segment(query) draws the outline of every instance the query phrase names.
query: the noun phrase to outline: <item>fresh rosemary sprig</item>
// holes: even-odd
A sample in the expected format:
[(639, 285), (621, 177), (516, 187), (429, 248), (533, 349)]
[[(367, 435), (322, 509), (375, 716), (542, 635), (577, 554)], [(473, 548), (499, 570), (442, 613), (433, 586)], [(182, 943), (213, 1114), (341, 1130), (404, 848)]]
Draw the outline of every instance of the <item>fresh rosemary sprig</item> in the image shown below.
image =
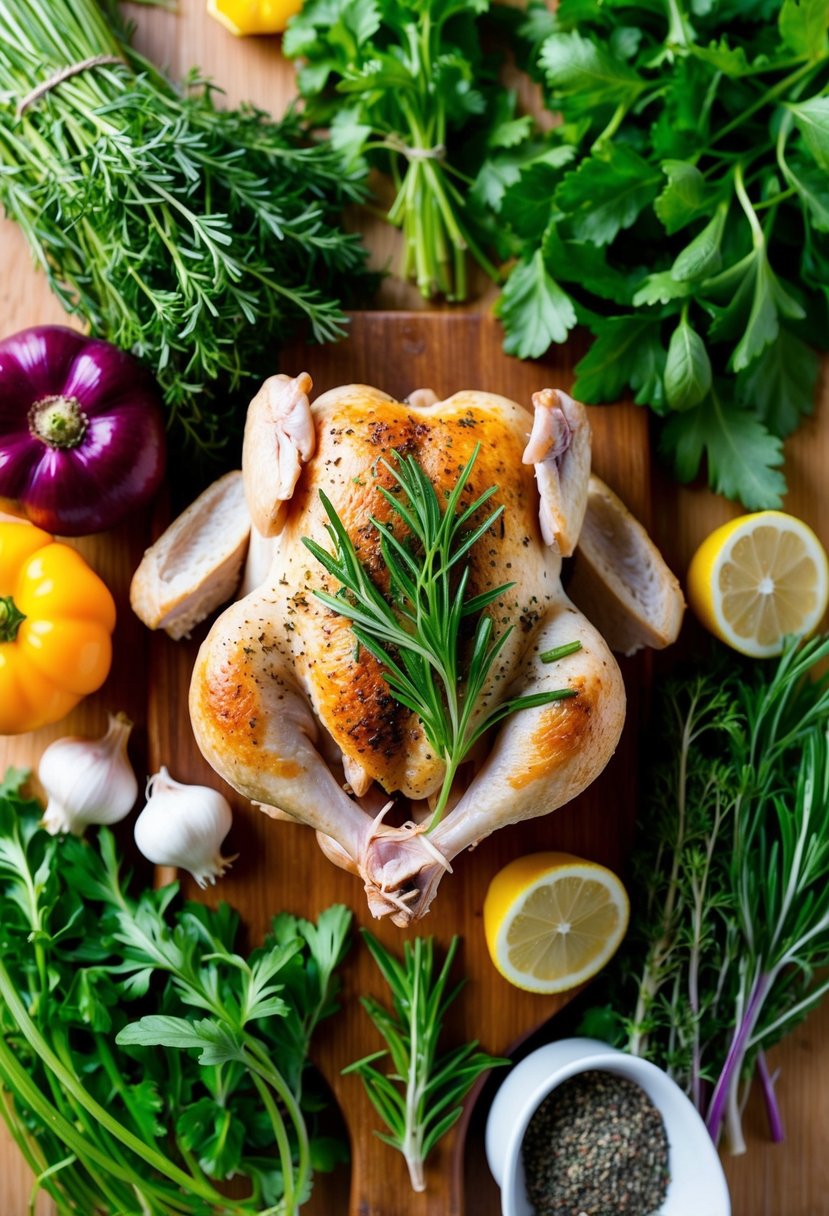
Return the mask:
[[(372, 516), (370, 521), (379, 534), (382, 559), (390, 576), (387, 598), (371, 579), (330, 499), (319, 491), (329, 522), (326, 526), (335, 550), (333, 555), (312, 539), (303, 537), (304, 544), (330, 574), (343, 584), (335, 596), (318, 590), (313, 593), (325, 605), (353, 622), (354, 638), (380, 662), (393, 698), (419, 716), (427, 739), (447, 767), (428, 830), (440, 823), (457, 769), (477, 741), (494, 725), (520, 710), (575, 696), (570, 688), (511, 698), (481, 713), (481, 699), (491, 669), (511, 633), (512, 625), (494, 638), (492, 619), (483, 611), (515, 584), (506, 583), (466, 598), (471, 567), (462, 563), (478, 540), (494, 525), (504, 510), (500, 505), (477, 525), (471, 520), (497, 491), (497, 485), (489, 488), (463, 510), (460, 503), (481, 446), (477, 445), (447, 499), (443, 512), (434, 486), (414, 456), (396, 453), (396, 466), (382, 460), (399, 490), (377, 487), (409, 536), (397, 535), (393, 521), (384, 524)], [(468, 619), (475, 624), (470, 642), (465, 640), (462, 625)]]
[[(425, 1190), (423, 1165), (437, 1142), (461, 1116), (462, 1101), (480, 1075), (488, 1069), (510, 1063), (507, 1059), (495, 1058), (477, 1050), (477, 1041), (454, 1048), (438, 1059), (437, 1050), (446, 1012), (462, 987), (463, 981), (447, 993), (449, 975), (459, 939), (453, 937), (438, 975), (433, 938), (415, 938), (413, 942), (404, 942), (402, 963), (364, 929), (363, 938), (392, 994), (392, 1013), (373, 997), (363, 997), (361, 1002), (388, 1045), (388, 1051), (381, 1050), (348, 1066), (343, 1072), (360, 1075), (370, 1099), (390, 1131), (376, 1135), (404, 1155), (414, 1191)], [(374, 1064), (389, 1055), (394, 1071), (381, 1074)]]
[[(22, 229), (38, 265), (66, 310), (82, 318), (94, 333), (143, 358), (159, 379), (171, 418), (193, 449), (214, 449), (227, 440), (232, 415), (226, 397), (247, 379), (272, 372), (277, 349), (291, 331), (306, 327), (318, 342), (342, 336), (346, 322), (340, 301), (367, 285), (361, 240), (340, 228), (342, 205), (363, 195), (359, 176), (348, 172), (329, 142), (309, 142), (293, 112), (278, 122), (250, 106), (223, 110), (214, 103), (215, 89), (191, 74), (180, 90), (130, 47), (113, 0), (5, 0), (0, 7), (0, 206)], [(19, 113), (21, 103), (60, 69), (96, 56), (114, 58), (57, 83)]]

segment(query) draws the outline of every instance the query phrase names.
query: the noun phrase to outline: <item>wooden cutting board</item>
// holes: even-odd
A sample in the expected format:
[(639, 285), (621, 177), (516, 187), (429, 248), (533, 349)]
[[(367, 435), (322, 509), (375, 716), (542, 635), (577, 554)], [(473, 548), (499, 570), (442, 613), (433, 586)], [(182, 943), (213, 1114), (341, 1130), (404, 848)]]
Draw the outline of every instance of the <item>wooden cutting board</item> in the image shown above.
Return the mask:
[[(743, 1158), (724, 1158), (736, 1216), (829, 1216), (829, 1158), (825, 1144), (829, 1113), (829, 1000), (769, 1055), (770, 1068), (781, 1070), (778, 1089), (788, 1134), (784, 1145), (770, 1144), (760, 1093), (755, 1090), (747, 1106), (746, 1128), (749, 1150)], [(136, 22), (139, 49), (179, 78), (195, 64), (221, 87), (228, 104), (248, 99), (278, 115), (296, 93), (292, 66), (281, 57), (278, 38), (235, 39), (207, 14), (205, 0), (177, 0), (175, 10), (127, 4), (128, 15)], [(141, 768), (146, 744), (146, 657), (150, 637), (129, 613), (125, 589), (148, 532), (148, 520), (137, 520), (127, 528), (80, 541), (78, 546), (116, 591), (120, 615), (114, 668), (102, 695), (85, 700), (65, 721), (32, 735), (0, 739), (0, 772), (10, 763), (32, 766), (49, 740), (68, 733), (101, 733), (108, 707), (125, 707), (138, 723), (131, 750)], [(627, 484), (618, 483), (632, 508), (653, 499), (653, 534), (677, 571), (682, 571), (704, 535), (740, 509), (700, 487), (680, 488), (654, 470), (652, 495), (638, 431), (645, 419), (632, 419)], [(786, 444), (787, 508), (810, 523), (829, 549), (826, 473), (829, 463), (829, 364), (827, 360), (814, 414)], [(33, 266), (19, 230), (0, 219), (0, 337), (31, 324), (68, 322), (66, 316)], [(383, 1215), (419, 1211), (391, 1152), (380, 1145), (381, 1157), (366, 1158), (374, 1113), (352, 1105), (360, 1096), (356, 1087), (341, 1097), (349, 1120), (355, 1164), (355, 1197), (371, 1182), (370, 1167), (389, 1174), (394, 1186), (383, 1187), (374, 1203), (374, 1216), (386, 1193), (397, 1188)], [(634, 797), (620, 779), (619, 787), (608, 786), (608, 807), (594, 823), (593, 795), (555, 813), (545, 826), (554, 840), (576, 839), (583, 808), (586, 852), (594, 841), (597, 855), (612, 858), (615, 846), (605, 846), (603, 831), (625, 835), (619, 800)], [(19, 1151), (0, 1124), (0, 1216), (25, 1216), (32, 1180)], [(259, 836), (238, 817), (234, 835), (249, 852), (239, 862), (245, 885), (222, 887), (248, 906), (252, 919), (265, 922), (270, 906), (284, 906), (279, 892), (260, 892), (251, 853)], [(446, 341), (448, 362), (439, 368), (432, 351), (422, 352), (417, 369), (438, 388), (437, 372), (458, 375), (448, 385), (483, 383), (501, 340), (489, 325), (481, 365), (456, 365), (453, 339)], [(495, 1216), (501, 1207), (475, 1141), (468, 1144), (466, 1211), (473, 1216)], [(321, 1216), (343, 1216), (348, 1211), (347, 1176), (343, 1171), (330, 1182), (321, 1176), (309, 1211)], [(363, 216), (358, 221), (368, 232), (376, 266), (395, 265), (398, 253), (394, 231)], [(479, 864), (475, 856), (458, 859), (456, 874), (447, 880), (424, 929), (442, 933), (443, 919), (459, 910), (447, 900), (469, 865)], [(417, 306), (417, 291), (391, 275), (383, 283), (380, 299), (393, 308)], [(278, 840), (304, 858), (311, 853), (311, 842), (286, 828)], [(307, 361), (321, 388), (324, 352), (314, 352)], [(354, 903), (355, 889), (333, 872), (337, 894)], [(54, 1216), (54, 1207), (42, 1193), (36, 1203), (37, 1216)], [(393, 376), (403, 364), (372, 350), (370, 368), (383, 357)], [(347, 973), (348, 999), (356, 996), (363, 973)], [(318, 908), (334, 897), (323, 884), (312, 893)], [(347, 357), (347, 347), (330, 351), (333, 384), (340, 358)], [(456, 1182), (433, 1207), (448, 1214)], [(511, 383), (522, 384), (520, 364), (506, 360)], [(625, 668), (628, 689), (638, 686), (645, 673)], [(330, 1076), (332, 1050), (323, 1039), (319, 1050)], [(525, 1024), (515, 1013), (506, 1019), (518, 1038)], [(285, 860), (277, 866), (286, 900), (293, 887), (284, 885)], [(457, 1146), (440, 1160), (448, 1166), (459, 1161)], [(341, 1053), (350, 1057), (363, 1048), (359, 1039)], [(346, 1022), (338, 1020), (328, 1032), (346, 1035)], [(489, 1006), (506, 997), (496, 986), (488, 999)], [(607, 411), (592, 413), (597, 432)], [(551, 1002), (532, 1011), (537, 1020), (552, 1006)], [(154, 650), (155, 679), (164, 659)], [(469, 988), (463, 999), (466, 1006), (477, 997)], [(411, 328), (420, 318), (396, 318)], [(363, 331), (358, 319), (353, 340)], [(629, 722), (625, 745), (631, 747)]]
[[(621, 745), (602, 777), (579, 798), (553, 815), (497, 832), (471, 852), (456, 859), (454, 873), (444, 878), (429, 916), (406, 932), (370, 918), (360, 882), (327, 862), (308, 828), (270, 820), (223, 786), (237, 813), (226, 851), (240, 855), (229, 876), (206, 896), (211, 902), (224, 898), (240, 910), (253, 939), (261, 937), (274, 913), (282, 909), (311, 918), (332, 902), (343, 902), (355, 911), (355, 925), (369, 926), (386, 945), (400, 950), (406, 937), (432, 933), (444, 948), (455, 933), (462, 938), (455, 974), (468, 977), (447, 1031), (447, 1046), (475, 1038), (493, 1054), (504, 1053), (544, 1021), (567, 1000), (523, 993), (500, 978), (490, 962), (482, 931), (482, 904), (490, 878), (511, 859), (536, 850), (561, 849), (622, 869), (629, 848), (636, 796), (635, 762), (637, 710), (647, 665), (641, 659), (624, 665), (631, 705)], [(503, 354), (496, 325), (488, 316), (451, 313), (367, 313), (354, 315), (349, 339), (335, 347), (292, 350), (282, 360), (282, 371), (310, 371), (316, 393), (346, 382), (369, 383), (400, 398), (417, 387), (433, 387), (441, 398), (459, 389), (487, 389), (529, 405), (532, 393), (543, 387), (571, 387), (573, 349), (557, 349), (545, 363), (522, 363)], [(343, 1011), (322, 1027), (314, 1055), (345, 1113), (351, 1139), (352, 1169), (350, 1204), (321, 1183), (313, 1210), (332, 1216), (349, 1211), (352, 1216), (475, 1216), (475, 1205), (462, 1194), (462, 1127), (450, 1134), (427, 1165), (427, 1192), (413, 1195), (402, 1158), (372, 1135), (379, 1122), (356, 1076), (341, 1077), (342, 1067), (383, 1045), (357, 998), (364, 992), (387, 998), (367, 949), (356, 939), (344, 967)], [(152, 638), (148, 719), (149, 756), (153, 769), (164, 763), (179, 780), (217, 784), (218, 780), (197, 751), (186, 711), (190, 669), (207, 624), (190, 643), (173, 643), (162, 634)], [(630, 405), (592, 410), (594, 467), (643, 520), (649, 515), (649, 457), (645, 414)]]

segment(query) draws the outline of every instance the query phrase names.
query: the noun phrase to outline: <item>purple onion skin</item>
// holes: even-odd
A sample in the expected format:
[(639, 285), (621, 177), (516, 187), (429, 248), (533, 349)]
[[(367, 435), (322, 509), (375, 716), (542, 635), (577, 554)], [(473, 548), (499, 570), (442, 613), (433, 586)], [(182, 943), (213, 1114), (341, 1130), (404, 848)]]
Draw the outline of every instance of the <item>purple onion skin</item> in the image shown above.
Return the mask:
[[(112, 345), (61, 326), (31, 327), (0, 341), (0, 498), (19, 505), (31, 522), (51, 533), (67, 536), (85, 535), (111, 528), (153, 497), (164, 475), (166, 456), (165, 431), (158, 390), (150, 374), (130, 355)], [(58, 397), (74, 403), (86, 418), (77, 446), (57, 446), (34, 433), (31, 412), (46, 399)]]

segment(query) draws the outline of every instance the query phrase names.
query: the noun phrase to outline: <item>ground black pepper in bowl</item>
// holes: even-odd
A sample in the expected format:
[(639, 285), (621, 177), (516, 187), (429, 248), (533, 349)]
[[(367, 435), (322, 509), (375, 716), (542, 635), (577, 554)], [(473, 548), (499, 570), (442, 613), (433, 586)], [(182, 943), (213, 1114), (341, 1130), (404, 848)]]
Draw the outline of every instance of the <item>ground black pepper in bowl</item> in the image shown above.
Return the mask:
[(528, 1198), (537, 1216), (655, 1216), (665, 1198), (669, 1179), (667, 1134), (660, 1113), (640, 1086), (609, 1071), (586, 1071), (560, 1084), (539, 1106), (529, 1124), (521, 1146)]

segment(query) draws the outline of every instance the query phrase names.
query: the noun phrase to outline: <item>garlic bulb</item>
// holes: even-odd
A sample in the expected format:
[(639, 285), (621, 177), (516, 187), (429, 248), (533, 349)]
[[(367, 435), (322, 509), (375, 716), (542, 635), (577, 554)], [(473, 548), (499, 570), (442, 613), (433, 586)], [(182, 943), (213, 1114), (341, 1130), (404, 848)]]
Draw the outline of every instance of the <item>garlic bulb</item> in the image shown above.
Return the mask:
[(184, 784), (174, 780), (163, 766), (147, 783), (147, 802), (135, 824), (134, 834), (136, 845), (145, 858), (157, 865), (171, 866), (188, 870), (201, 888), (221, 877), (238, 855), (226, 859), (221, 856), (221, 845), (231, 826), (233, 813), (226, 799), (210, 787)]
[(51, 834), (68, 833), (80, 836), (89, 824), (113, 824), (123, 819), (133, 807), (138, 793), (138, 784), (127, 755), (127, 744), (133, 723), (122, 713), (109, 716), (108, 730), (102, 738), (95, 740), (76, 737), (61, 738), (50, 744), (42, 755), (38, 768), (38, 777), (49, 798), (41, 825)]

